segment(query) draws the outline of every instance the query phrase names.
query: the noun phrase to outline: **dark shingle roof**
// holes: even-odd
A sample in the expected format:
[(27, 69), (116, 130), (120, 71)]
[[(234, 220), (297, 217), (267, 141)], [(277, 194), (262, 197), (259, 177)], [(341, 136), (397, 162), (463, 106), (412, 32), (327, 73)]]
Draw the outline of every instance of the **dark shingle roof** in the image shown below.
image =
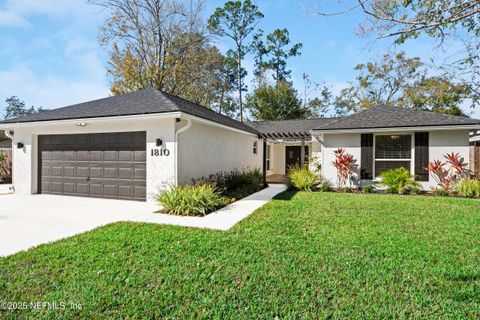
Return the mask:
[(247, 125), (202, 106), (172, 95), (166, 93), (154, 88), (149, 88), (132, 93), (100, 99), (51, 110), (46, 111), (31, 115), (3, 121), (0, 124), (33, 122), (104, 117), (149, 114), (155, 114), (173, 112), (182, 112), (208, 120), (251, 133), (258, 134), (256, 130)]
[(310, 138), (310, 130), (329, 123), (337, 119), (338, 118), (320, 118), (318, 119), (288, 120), (272, 121), (262, 121), (248, 122), (247, 124), (259, 131), (264, 138), (277, 139), (287, 139)]
[(360, 129), (390, 128), (409, 127), (439, 126), (470, 125), (480, 124), (480, 120), (464, 117), (447, 115), (431, 112), (407, 109), (398, 107), (383, 105), (377, 105), (372, 107), (342, 118), (327, 123), (316, 127), (315, 130), (337, 130)]

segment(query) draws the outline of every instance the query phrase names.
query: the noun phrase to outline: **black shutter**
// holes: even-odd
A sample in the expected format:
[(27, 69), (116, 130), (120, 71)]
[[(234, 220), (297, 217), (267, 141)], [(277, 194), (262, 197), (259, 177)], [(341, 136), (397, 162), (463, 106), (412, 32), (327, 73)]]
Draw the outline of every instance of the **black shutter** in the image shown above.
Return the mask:
[(360, 178), (363, 179), (369, 180), (373, 178), (373, 134), (361, 134), (361, 159)]
[(416, 132), (415, 135), (415, 166), (414, 164), (416, 180), (419, 181), (429, 181), (429, 173), (426, 168), (429, 163), (429, 132)]

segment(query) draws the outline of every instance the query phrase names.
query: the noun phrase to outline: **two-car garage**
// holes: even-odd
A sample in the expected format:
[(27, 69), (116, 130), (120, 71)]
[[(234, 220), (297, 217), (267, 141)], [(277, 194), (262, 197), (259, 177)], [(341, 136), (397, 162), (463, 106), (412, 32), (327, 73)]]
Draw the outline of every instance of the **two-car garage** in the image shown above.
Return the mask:
[(105, 198), (139, 200), (146, 201), (146, 132), (125, 132), (57, 135), (38, 135), (38, 181), (39, 193)]

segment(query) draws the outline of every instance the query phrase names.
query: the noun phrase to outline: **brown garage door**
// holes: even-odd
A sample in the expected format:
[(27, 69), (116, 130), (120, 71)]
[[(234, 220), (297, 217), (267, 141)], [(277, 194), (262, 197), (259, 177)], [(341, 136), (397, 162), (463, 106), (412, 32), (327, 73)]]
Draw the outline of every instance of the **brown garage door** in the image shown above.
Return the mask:
[(68, 135), (47, 135), (39, 136), (38, 142), (39, 148), (39, 188), (41, 193), (119, 199), (146, 200), (146, 132), (122, 132), (120, 133), (82, 134)]

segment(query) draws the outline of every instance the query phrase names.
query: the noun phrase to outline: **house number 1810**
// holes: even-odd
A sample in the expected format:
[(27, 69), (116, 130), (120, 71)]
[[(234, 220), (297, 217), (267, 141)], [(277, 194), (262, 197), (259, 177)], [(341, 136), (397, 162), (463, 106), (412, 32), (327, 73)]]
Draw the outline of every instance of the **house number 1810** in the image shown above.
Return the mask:
[(169, 156), (170, 154), (170, 150), (166, 149), (152, 149), (151, 152), (151, 156), (156, 156), (154, 157), (163, 156)]

